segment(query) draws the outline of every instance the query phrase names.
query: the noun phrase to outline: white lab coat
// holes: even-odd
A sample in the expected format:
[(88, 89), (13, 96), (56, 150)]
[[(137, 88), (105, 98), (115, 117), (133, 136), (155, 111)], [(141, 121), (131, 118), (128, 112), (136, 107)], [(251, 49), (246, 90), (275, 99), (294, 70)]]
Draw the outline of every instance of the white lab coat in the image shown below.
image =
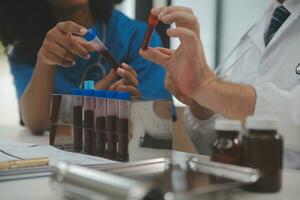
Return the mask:
[[(279, 132), (283, 135), (285, 148), (289, 153), (284, 157), (289, 159), (287, 166), (296, 167), (300, 167), (300, 74), (296, 73), (297, 68), (300, 72), (300, 0), (287, 0), (283, 5), (291, 12), (290, 16), (278, 31), (270, 42), (265, 48), (264, 39), (264, 34), (269, 26), (274, 9), (279, 5), (275, 0), (272, 5), (261, 20), (251, 28), (249, 32), (245, 34), (237, 48), (231, 54), (219, 67), (220, 76), (224, 79), (236, 83), (240, 83), (250, 85), (254, 87), (257, 94), (257, 98), (255, 110), (255, 115), (259, 116), (268, 115), (278, 118), (280, 121), (279, 128)], [(192, 114), (188, 107), (185, 113), (185, 122), (189, 133), (199, 153), (209, 153), (209, 145), (215, 136), (213, 133), (213, 123), (215, 119), (222, 116), (216, 115), (210, 119), (203, 121), (196, 119)]]

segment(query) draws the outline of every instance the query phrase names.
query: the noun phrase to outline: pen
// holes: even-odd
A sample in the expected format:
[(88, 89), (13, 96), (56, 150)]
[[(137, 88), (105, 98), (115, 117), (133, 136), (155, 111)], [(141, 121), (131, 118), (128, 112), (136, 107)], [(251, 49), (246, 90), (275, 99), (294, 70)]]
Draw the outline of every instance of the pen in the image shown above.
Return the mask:
[(13, 161), (0, 162), (0, 170), (11, 169), (26, 168), (31, 167), (48, 166), (49, 164), (49, 159), (47, 157), (44, 157), (40, 158), (29, 159), (19, 160), (11, 160)]

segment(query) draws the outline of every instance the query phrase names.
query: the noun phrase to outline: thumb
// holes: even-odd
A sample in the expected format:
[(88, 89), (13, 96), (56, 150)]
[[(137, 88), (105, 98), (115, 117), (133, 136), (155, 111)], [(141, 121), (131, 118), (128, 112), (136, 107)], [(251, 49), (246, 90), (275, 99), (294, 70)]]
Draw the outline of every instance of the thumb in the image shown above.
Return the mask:
[(196, 33), (189, 29), (180, 27), (176, 27), (178, 28), (172, 28), (167, 30), (167, 35), (171, 37), (178, 38), (180, 39), (181, 43), (185, 43), (187, 45), (193, 45), (199, 43), (199, 40), (197, 35), (196, 34)]
[(158, 48), (148, 48), (146, 51), (140, 50), (140, 55), (146, 59), (150, 61), (160, 65), (164, 67), (167, 67), (170, 59), (171, 57), (171, 55), (169, 55), (160, 51)]
[(101, 80), (96, 83), (95, 86), (96, 89), (106, 89), (116, 80), (118, 76), (115, 70), (113, 68), (108, 75)]

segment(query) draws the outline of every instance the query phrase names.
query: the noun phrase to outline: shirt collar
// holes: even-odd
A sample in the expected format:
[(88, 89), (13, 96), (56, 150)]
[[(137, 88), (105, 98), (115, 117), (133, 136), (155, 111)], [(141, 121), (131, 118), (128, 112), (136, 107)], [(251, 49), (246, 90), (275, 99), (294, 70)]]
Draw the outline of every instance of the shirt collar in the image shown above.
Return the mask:
[(292, 17), (298, 18), (300, 15), (300, 0), (284, 0), (286, 1), (282, 4), (280, 3), (276, 0), (274, 0), (273, 3), (272, 8), (273, 6), (273, 12), (278, 6), (282, 5), (290, 12)]

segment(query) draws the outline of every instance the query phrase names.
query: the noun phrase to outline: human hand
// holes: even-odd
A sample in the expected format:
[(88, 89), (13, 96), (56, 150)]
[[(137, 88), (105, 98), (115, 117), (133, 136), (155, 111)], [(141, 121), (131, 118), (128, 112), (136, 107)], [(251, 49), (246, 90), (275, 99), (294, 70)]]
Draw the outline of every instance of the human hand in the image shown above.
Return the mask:
[[(105, 78), (96, 83), (95, 88), (98, 89), (105, 89), (121, 91), (127, 92), (131, 93), (133, 97), (137, 98), (141, 96), (141, 94), (137, 89), (139, 84), (138, 77), (138, 76), (135, 70), (130, 66), (124, 63), (115, 71), (113, 68), (110, 72)], [(115, 80), (119, 77), (117, 76), (121, 77), (121, 79), (117, 81)]]
[(75, 64), (75, 57), (78, 56), (85, 59), (90, 59), (89, 51), (92, 51), (93, 49), (92, 45), (85, 41), (82, 37), (86, 34), (87, 30), (86, 28), (75, 23), (71, 21), (67, 21), (65, 22), (60, 22), (46, 34), (46, 36), (40, 49), (38, 55), (38, 59), (43, 63), (52, 66), (58, 65), (66, 67), (69, 67)]
[[(165, 83), (165, 88), (172, 94), (181, 102), (184, 104), (189, 105), (191, 105), (193, 101), (193, 99), (183, 94), (180, 90), (178, 86), (176, 81), (171, 77), (169, 71), (166, 72)], [(175, 50), (168, 49), (164, 48), (156, 48), (162, 53), (171, 56), (174, 54)]]
[(158, 16), (158, 19), (162, 22), (166, 24), (170, 24), (175, 23), (176, 27), (183, 27), (192, 30), (199, 38), (200, 36), (200, 27), (198, 22), (198, 18), (194, 15), (193, 10), (189, 8), (180, 6), (171, 6), (167, 7), (157, 8), (151, 10), (152, 15)]
[[(201, 87), (203, 87), (212, 80), (214, 80), (214, 73), (209, 68), (206, 62), (205, 56), (200, 38), (197, 34), (198, 27), (193, 18), (190, 12), (184, 11), (186, 9), (184, 8), (177, 7), (172, 9), (162, 8), (163, 11), (155, 13), (156, 12), (152, 11), (153, 15), (159, 13), (158, 17), (167, 22), (182, 26), (183, 27), (177, 27), (173, 29), (168, 29), (167, 34), (171, 37), (179, 37), (181, 44), (175, 51), (163, 48), (150, 48), (146, 51), (140, 51), (140, 54), (145, 58), (163, 66), (166, 67), (168, 74), (167, 80), (172, 80), (172, 84), (176, 86), (182, 94), (183, 94), (187, 97), (193, 98), (197, 92), (201, 91)], [(190, 28), (194, 25), (193, 29)]]

